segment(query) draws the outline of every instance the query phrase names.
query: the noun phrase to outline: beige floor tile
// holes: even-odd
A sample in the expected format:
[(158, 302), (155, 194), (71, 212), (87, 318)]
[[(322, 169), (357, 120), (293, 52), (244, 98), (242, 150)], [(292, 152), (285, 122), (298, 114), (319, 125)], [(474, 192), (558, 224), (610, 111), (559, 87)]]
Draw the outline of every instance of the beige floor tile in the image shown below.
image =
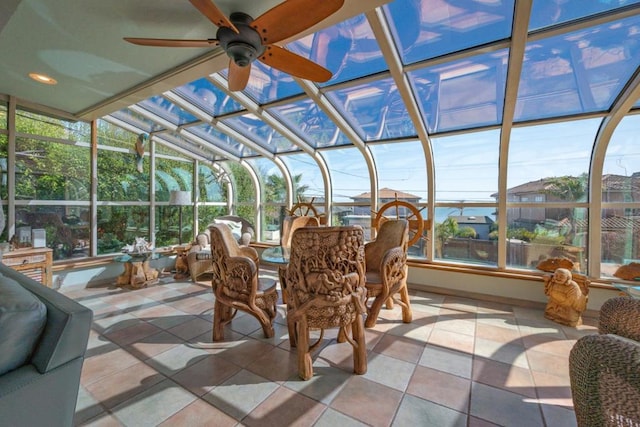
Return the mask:
[(327, 330), (319, 348), (312, 354), (314, 375), (308, 382), (297, 377), (297, 350), (289, 345), (285, 305), (278, 306), (274, 338), (265, 338), (257, 319), (242, 312), (226, 327), (224, 341), (211, 342), (213, 297), (209, 283), (176, 282), (164, 276), (159, 284), (138, 290), (111, 288), (68, 289), (70, 295), (94, 310), (94, 320), (84, 364), (76, 414), (76, 424), (93, 426), (190, 425), (250, 426), (255, 425), (378, 426), (401, 425), (438, 425), (488, 427), (499, 425), (536, 426), (575, 425), (568, 373), (568, 355), (577, 338), (597, 332), (593, 319), (588, 319), (582, 327), (569, 328), (544, 319), (542, 308), (525, 307), (411, 290), (413, 322), (402, 324), (400, 307), (382, 311), (377, 326), (365, 330), (369, 371), (363, 375), (353, 375), (353, 348), (347, 343), (336, 343), (337, 329)]
[(353, 376), (338, 395), (334, 399), (330, 406), (334, 409), (360, 421), (372, 426), (389, 426), (393, 418), (400, 403), (402, 396), (401, 392), (366, 379), (359, 376)]

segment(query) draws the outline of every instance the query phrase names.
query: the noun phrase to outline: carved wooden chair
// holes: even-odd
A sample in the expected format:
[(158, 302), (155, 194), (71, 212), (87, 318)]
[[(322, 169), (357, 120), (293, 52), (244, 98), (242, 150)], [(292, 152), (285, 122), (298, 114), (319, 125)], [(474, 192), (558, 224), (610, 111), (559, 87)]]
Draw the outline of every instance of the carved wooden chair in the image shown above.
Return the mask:
[[(339, 328), (338, 342), (348, 341), (353, 347), (354, 369), (355, 374), (365, 374), (367, 369), (366, 348), (364, 333), (364, 319), (366, 290), (364, 286), (364, 232), (360, 226), (345, 226), (343, 227), (303, 227), (295, 231), (293, 235), (290, 261), (285, 273), (289, 291), (289, 298), (287, 319), (289, 328), (289, 336), (292, 348), (297, 346), (299, 376), (304, 380), (310, 379), (313, 375), (311, 352), (315, 350), (322, 340), (326, 328)], [(310, 330), (320, 330), (320, 335), (316, 343), (310, 344)]]
[(265, 337), (270, 338), (274, 336), (273, 321), (276, 315), (277, 293), (275, 281), (267, 281), (259, 280), (258, 275), (259, 271), (258, 254), (254, 248), (246, 246), (240, 246), (227, 225), (221, 224), (213, 224), (209, 227), (211, 238), (212, 266), (213, 273), (212, 288), (215, 296), (214, 315), (213, 340), (219, 341), (224, 339), (224, 326), (233, 319), (238, 310), (244, 311), (257, 318), (263, 329)]
[(408, 245), (408, 221), (401, 219), (385, 221), (381, 226), (375, 240), (365, 245), (366, 276), (367, 300), (367, 318), (365, 324), (367, 328), (374, 327), (383, 304), (387, 303), (387, 308), (393, 308), (393, 302), (397, 302), (402, 308), (403, 323), (410, 323), (412, 319), (412, 314), (406, 282), (408, 269), (406, 265)]
[[(289, 215), (284, 217), (282, 224), (280, 244), (284, 251), (290, 252), (293, 233), (298, 229), (304, 227), (318, 226), (320, 225), (318, 217), (308, 216), (303, 216)], [(286, 266), (279, 266), (279, 277), (282, 293), (282, 297), (283, 303), (287, 304), (287, 288), (285, 274)]]

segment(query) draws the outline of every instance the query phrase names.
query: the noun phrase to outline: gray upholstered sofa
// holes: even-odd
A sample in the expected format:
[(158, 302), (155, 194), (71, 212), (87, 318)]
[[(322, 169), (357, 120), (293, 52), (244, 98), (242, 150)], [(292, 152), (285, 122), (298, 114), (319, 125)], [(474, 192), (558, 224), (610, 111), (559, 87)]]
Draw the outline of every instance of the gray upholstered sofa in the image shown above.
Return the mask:
[(81, 374), (92, 318), (91, 310), (52, 289), (48, 288), (0, 263), (0, 426), (72, 426)]

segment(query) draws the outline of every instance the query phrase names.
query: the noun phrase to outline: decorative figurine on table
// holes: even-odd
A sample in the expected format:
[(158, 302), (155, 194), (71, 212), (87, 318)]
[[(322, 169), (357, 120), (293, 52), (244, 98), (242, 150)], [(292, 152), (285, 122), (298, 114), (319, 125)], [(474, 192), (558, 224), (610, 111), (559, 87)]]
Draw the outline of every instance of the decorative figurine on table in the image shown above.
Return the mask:
[(582, 313), (586, 310), (587, 295), (573, 278), (570, 270), (565, 268), (557, 268), (553, 274), (544, 276), (544, 292), (549, 298), (544, 315), (546, 318), (561, 324), (574, 327), (582, 324)]

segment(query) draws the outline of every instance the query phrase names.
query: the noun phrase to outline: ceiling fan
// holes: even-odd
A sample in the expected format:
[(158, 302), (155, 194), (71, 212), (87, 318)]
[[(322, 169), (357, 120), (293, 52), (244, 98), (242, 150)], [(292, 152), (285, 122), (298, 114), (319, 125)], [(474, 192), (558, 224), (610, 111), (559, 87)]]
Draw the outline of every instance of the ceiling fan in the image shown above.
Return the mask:
[(189, 0), (192, 5), (218, 27), (215, 39), (192, 40), (176, 39), (141, 38), (125, 37), (126, 41), (137, 45), (161, 47), (210, 47), (221, 46), (230, 58), (228, 76), (229, 90), (234, 91), (244, 90), (250, 77), (251, 63), (257, 59), (267, 65), (297, 77), (323, 83), (332, 77), (332, 73), (320, 65), (275, 44), (299, 33), (314, 25), (334, 13), (342, 7), (344, 0), (286, 0), (264, 13), (256, 19), (242, 12), (234, 12), (227, 18), (211, 0)]

